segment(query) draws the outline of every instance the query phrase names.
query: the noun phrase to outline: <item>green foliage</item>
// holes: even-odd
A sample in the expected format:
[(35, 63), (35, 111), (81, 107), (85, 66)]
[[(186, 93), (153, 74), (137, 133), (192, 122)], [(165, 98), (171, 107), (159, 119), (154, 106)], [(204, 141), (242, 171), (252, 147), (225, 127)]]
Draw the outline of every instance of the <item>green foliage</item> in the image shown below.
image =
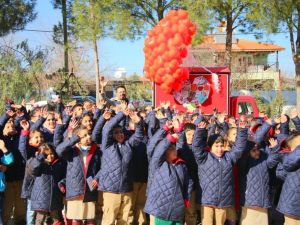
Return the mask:
[(106, 37), (112, 37), (118, 39), (123, 39), (127, 37), (134, 38), (136, 33), (140, 33), (139, 29), (141, 22), (137, 20), (130, 16), (130, 12), (121, 7), (122, 6), (115, 1), (111, 0), (74, 0), (73, 9), (74, 22), (76, 35), (83, 41), (91, 41), (95, 36), (97, 40)]
[(127, 79), (125, 80), (130, 82), (126, 82), (126, 87), (128, 94), (128, 96), (131, 98), (129, 99), (140, 100), (151, 100), (152, 93), (151, 92), (151, 82), (143, 81), (145, 82), (140, 81), (141, 76), (137, 75), (138, 74), (134, 74), (130, 76), (126, 78)]
[(0, 21), (0, 36), (4, 36), (8, 34), (8, 33), (16, 30), (20, 30), (24, 29), (27, 24), (32, 21), (36, 18), (36, 14), (34, 11), (36, 0), (9, 0), (11, 1), (4, 0), (0, 0), (0, 16), (1, 14)]
[[(67, 29), (68, 39), (72, 41), (73, 40), (75, 40), (74, 33), (74, 25), (71, 21), (74, 19), (73, 16), (72, 12), (73, 4), (73, 0), (66, 0), (66, 11), (67, 25)], [(59, 24), (54, 25), (53, 29), (53, 33), (52, 37), (54, 42), (57, 44), (62, 45), (64, 44), (63, 35), (63, 24), (60, 22), (57, 23)], [(62, 0), (52, 0), (53, 7), (56, 9), (62, 10)]]
[(263, 99), (260, 91), (256, 91), (255, 93), (254, 91), (254, 97), (256, 101), (259, 111), (264, 112), (270, 117), (273, 118), (281, 114), (282, 112), (283, 105), (285, 104), (285, 100), (281, 92), (280, 91), (276, 92), (276, 94), (270, 103)]
[[(16, 101), (20, 102), (22, 98), (27, 98), (31, 96), (35, 96), (39, 97), (41, 95), (40, 90), (40, 82), (38, 76), (42, 71), (43, 69), (46, 56), (46, 52), (40, 49), (30, 50), (26, 42), (19, 43), (15, 49), (9, 46), (1, 47), (0, 62), (0, 94), (1, 98), (7, 96), (12, 99)], [(4, 105), (3, 101), (0, 101), (0, 111), (2, 112), (4, 109)]]
[(45, 76), (49, 80), (56, 81), (53, 83), (54, 89), (54, 91), (60, 94), (65, 99), (73, 95), (82, 95), (84, 96), (88, 94), (88, 92), (87, 88), (83, 85), (81, 85), (85, 82), (78, 77), (76, 77), (74, 73), (66, 73), (61, 69), (60, 69), (56, 72)]
[(275, 96), (272, 100), (271, 105), (270, 103), (271, 114), (270, 116), (274, 117), (280, 115), (282, 112), (282, 108), (285, 102), (285, 100), (281, 92), (279, 91), (278, 91)]

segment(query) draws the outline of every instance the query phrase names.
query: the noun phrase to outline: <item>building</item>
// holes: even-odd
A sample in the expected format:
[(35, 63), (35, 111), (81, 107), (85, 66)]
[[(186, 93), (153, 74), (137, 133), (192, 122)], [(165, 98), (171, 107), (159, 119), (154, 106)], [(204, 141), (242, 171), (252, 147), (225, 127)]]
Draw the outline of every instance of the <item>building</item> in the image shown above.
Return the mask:
[[(265, 85), (268, 84), (276, 90), (280, 89), (280, 74), (278, 56), (278, 52), (285, 50), (283, 47), (273, 44), (247, 40), (243, 39), (239, 39), (233, 36), (232, 51), (232, 62), (231, 66), (233, 87), (236, 89), (265, 89)], [(225, 48), (226, 32), (225, 34), (221, 28), (218, 33), (209, 35), (205, 35), (201, 44), (194, 46), (189, 55), (185, 61), (185, 65), (196, 66), (221, 66), (225, 65)], [(271, 54), (273, 54), (274, 61), (269, 60)]]

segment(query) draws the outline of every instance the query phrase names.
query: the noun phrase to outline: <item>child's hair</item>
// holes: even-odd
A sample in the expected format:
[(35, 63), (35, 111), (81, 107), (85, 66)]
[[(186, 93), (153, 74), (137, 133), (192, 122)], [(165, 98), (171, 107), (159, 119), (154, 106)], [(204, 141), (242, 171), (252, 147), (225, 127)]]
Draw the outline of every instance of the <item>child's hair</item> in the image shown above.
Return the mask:
[(211, 146), (212, 148), (213, 144), (222, 143), (224, 144), (224, 139), (221, 135), (217, 134), (212, 134), (214, 135), (209, 136), (207, 143), (210, 148)]
[(294, 133), (287, 138), (286, 141), (288, 148), (292, 151), (298, 146), (300, 145), (300, 132), (296, 132)]
[(39, 112), (41, 108), (39, 107), (35, 107), (37, 108), (32, 109), (29, 114), (30, 119), (31, 118), (35, 116), (36, 114), (37, 112), (38, 114), (38, 110)]
[(55, 157), (56, 158), (58, 157), (56, 153), (55, 149), (53, 145), (49, 143), (44, 143), (46, 144), (42, 144), (39, 148), (38, 151), (39, 153), (42, 152), (46, 154), (47, 155), (49, 155), (51, 152)]
[(123, 131), (123, 129), (121, 125), (118, 125), (114, 126), (112, 130), (118, 129), (122, 129)]
[(79, 125), (80, 127), (82, 125), (82, 121), (84, 117), (90, 117), (91, 120), (93, 120), (93, 114), (90, 112), (86, 112), (80, 117)]
[(184, 129), (185, 133), (187, 131), (193, 130), (196, 130), (196, 125), (192, 123), (187, 123), (184, 125)]
[(72, 107), (72, 111), (73, 110), (77, 107), (83, 107), (83, 105), (79, 103), (77, 103)]
[(83, 130), (87, 130), (87, 127), (82, 125), (78, 126), (74, 129), (72, 134), (75, 135), (77, 135), (78, 137), (79, 132)]
[(33, 137), (36, 133), (40, 133), (43, 138), (43, 135), (41, 131), (37, 129), (32, 129), (34, 130), (31, 130), (29, 135), (29, 139), (33, 138)]

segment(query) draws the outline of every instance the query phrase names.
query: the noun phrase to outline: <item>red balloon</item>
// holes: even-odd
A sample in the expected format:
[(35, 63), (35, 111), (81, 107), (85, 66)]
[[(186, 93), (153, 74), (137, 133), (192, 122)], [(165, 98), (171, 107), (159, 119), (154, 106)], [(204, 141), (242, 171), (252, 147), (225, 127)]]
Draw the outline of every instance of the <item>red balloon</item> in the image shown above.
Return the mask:
[(157, 43), (160, 44), (164, 42), (165, 42), (165, 38), (163, 34), (164, 33), (160, 33), (157, 38)]
[(187, 57), (188, 53), (188, 50), (186, 48), (182, 48), (184, 49), (181, 49), (180, 54), (181, 57), (183, 58)]
[(183, 43), (183, 39), (180, 34), (177, 33), (174, 37), (173, 42), (174, 45), (177, 46), (181, 45)]
[(195, 24), (193, 24), (189, 26), (189, 35), (193, 36), (196, 32), (196, 28)]
[(184, 19), (188, 18), (188, 14), (187, 11), (183, 10), (182, 11), (181, 9), (177, 11), (177, 14), (180, 19)]
[(181, 23), (178, 27), (178, 32), (181, 34), (183, 34), (187, 32), (188, 30), (186, 26), (182, 24)]
[(184, 39), (184, 44), (186, 45), (190, 45), (192, 41), (192, 37), (190, 36), (186, 36)]
[(177, 23), (173, 23), (172, 28), (171, 26), (170, 31), (174, 34), (178, 33), (178, 24)]

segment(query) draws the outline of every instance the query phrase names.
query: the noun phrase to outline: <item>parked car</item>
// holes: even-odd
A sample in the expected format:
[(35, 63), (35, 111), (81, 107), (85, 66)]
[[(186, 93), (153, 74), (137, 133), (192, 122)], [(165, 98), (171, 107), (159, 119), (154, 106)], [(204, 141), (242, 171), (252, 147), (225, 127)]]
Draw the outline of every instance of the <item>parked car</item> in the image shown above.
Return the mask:
[(86, 101), (93, 102), (91, 103), (96, 103), (96, 98), (92, 96), (73, 96), (72, 98), (74, 101), (75, 99), (77, 103), (82, 103)]

